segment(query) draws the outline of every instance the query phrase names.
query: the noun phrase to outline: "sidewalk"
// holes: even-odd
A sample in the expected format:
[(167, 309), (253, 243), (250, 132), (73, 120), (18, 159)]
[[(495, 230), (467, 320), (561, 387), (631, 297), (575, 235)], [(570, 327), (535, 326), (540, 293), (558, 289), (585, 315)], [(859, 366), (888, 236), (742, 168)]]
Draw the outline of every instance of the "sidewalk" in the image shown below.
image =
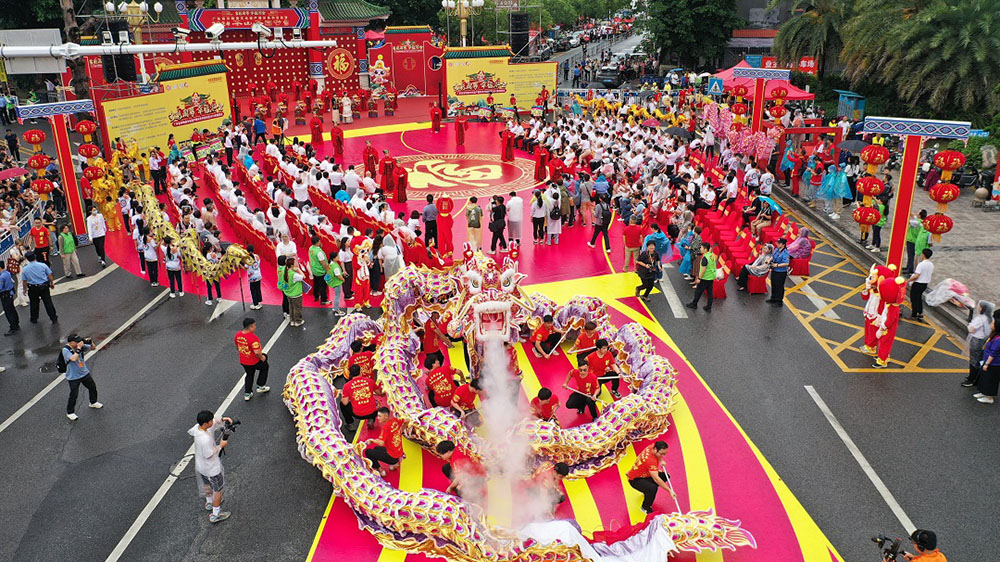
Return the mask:
[[(946, 214), (954, 220), (954, 230), (942, 236), (941, 241), (933, 246), (935, 268), (930, 288), (945, 279), (952, 278), (966, 285), (973, 300), (1000, 301), (1000, 285), (994, 281), (1000, 277), (1000, 213), (983, 211), (980, 207), (972, 208), (973, 194), (966, 189), (957, 200), (950, 204)], [(889, 242), (895, 199), (890, 202), (890, 217), (883, 229), (882, 251), (878, 253), (869, 252), (859, 243), (860, 233), (858, 225), (852, 218), (852, 208), (844, 206), (837, 221), (832, 220), (820, 207), (812, 210), (800, 199), (791, 197), (790, 189), (778, 186), (773, 193), (782, 205), (787, 205), (830, 238), (841, 249), (866, 266), (876, 262), (884, 263)], [(938, 307), (926, 307), (925, 310), (944, 324), (960, 338), (965, 339), (968, 310), (946, 303)], [(937, 204), (918, 186), (914, 195), (912, 210), (924, 209), (933, 214)]]

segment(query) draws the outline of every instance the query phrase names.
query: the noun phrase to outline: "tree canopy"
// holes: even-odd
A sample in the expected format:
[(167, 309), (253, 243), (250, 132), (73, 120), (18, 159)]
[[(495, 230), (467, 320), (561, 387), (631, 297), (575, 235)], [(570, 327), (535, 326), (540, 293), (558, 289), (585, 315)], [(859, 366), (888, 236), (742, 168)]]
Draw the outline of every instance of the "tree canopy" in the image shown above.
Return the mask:
[(723, 53), (733, 30), (744, 23), (736, 14), (736, 0), (677, 0), (670, 2), (662, 0), (647, 0), (641, 7), (646, 13), (639, 26), (645, 31), (650, 48), (659, 53), (659, 60), (691, 68), (705, 66), (714, 67)]

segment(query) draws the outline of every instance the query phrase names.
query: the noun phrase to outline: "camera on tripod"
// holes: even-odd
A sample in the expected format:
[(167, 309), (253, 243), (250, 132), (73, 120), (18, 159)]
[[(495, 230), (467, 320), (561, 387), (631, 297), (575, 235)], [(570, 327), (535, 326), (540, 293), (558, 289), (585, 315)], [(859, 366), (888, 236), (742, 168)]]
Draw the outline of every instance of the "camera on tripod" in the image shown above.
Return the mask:
[(230, 421), (227, 419), (223, 421), (223, 427), (221, 437), (222, 440), (228, 440), (232, 434), (236, 432), (237, 426), (241, 424), (241, 421), (238, 419), (234, 419)]
[(901, 546), (902, 540), (899, 538), (891, 539), (885, 535), (880, 534), (871, 539), (878, 547), (880, 549), (882, 556), (881, 560), (884, 562), (896, 561), (901, 552)]

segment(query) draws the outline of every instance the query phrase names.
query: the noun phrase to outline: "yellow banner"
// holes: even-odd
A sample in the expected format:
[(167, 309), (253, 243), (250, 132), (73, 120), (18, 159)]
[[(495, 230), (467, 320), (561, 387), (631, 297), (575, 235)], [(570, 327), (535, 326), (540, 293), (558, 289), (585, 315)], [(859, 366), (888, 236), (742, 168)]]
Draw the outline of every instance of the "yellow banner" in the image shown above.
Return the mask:
[(229, 91), (225, 72), (161, 82), (162, 92), (136, 97), (104, 102), (103, 106), (109, 138), (113, 143), (115, 138), (120, 138), (128, 143), (135, 139), (141, 152), (148, 152), (153, 145), (165, 149), (169, 135), (173, 133), (178, 142), (190, 139), (195, 128), (201, 131), (206, 129), (213, 133), (221, 126), (223, 120), (230, 117)]
[(449, 102), (459, 101), (466, 105), (475, 105), (481, 101), (485, 103), (488, 96), (492, 94), (495, 104), (508, 106), (511, 93), (516, 97), (518, 106), (522, 108), (533, 106), (544, 85), (553, 97), (556, 90), (556, 75), (558, 63), (552, 62), (509, 64), (509, 57), (483, 57), (479, 58), (453, 59), (446, 60), (446, 79)]

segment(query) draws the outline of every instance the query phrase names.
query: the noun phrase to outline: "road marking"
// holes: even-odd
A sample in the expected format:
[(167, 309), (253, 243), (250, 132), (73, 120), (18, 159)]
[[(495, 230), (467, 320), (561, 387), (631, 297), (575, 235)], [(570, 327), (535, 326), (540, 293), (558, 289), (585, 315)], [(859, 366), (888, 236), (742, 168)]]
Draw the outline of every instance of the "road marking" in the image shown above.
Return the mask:
[(659, 283), (660, 289), (668, 304), (675, 318), (688, 318), (684, 305), (673, 287), (668, 277), (664, 274)]
[(51, 295), (54, 296), (88, 288), (92, 286), (118, 268), (117, 263), (103, 269), (99, 273), (81, 278), (76, 278), (61, 284), (57, 284), (55, 288), (51, 291)]
[(836, 418), (815, 389), (807, 384), (805, 388), (838, 435), (899, 521), (906, 530), (907, 534), (911, 534), (916, 528), (892, 494)]
[[(192, 444), (187, 450), (171, 472), (140, 513), (122, 538), (107, 558), (105, 562), (114, 562), (120, 559), (122, 555), (169, 490), (189, 464), (194, 454), (194, 445)], [(222, 417), (228, 408), (243, 389), (244, 384), (242, 376), (222, 403), (215, 411), (216, 417)], [(285, 318), (263, 348), (264, 353), (268, 352), (289, 325), (289, 319)]]
[(210, 323), (223, 315), (227, 310), (231, 308), (235, 305), (237, 301), (230, 300), (226, 299), (218, 299), (219, 303), (215, 307), (209, 320), (209, 324)]
[(799, 291), (806, 296), (811, 303), (819, 310), (823, 310), (823, 316), (833, 320), (839, 320), (842, 318), (832, 309), (826, 309), (827, 302), (821, 299), (818, 294), (807, 284), (803, 285), (805, 281), (801, 276), (790, 276), (789, 278), (795, 286), (801, 285)]
[[(88, 360), (95, 354), (102, 349), (137, 321), (161, 300), (165, 297), (168, 291), (164, 290), (123, 324), (84, 355), (85, 361)], [(61, 374), (10, 416), (0, 424), (0, 434), (4, 431), (33, 406), (62, 382), (65, 376)]]

